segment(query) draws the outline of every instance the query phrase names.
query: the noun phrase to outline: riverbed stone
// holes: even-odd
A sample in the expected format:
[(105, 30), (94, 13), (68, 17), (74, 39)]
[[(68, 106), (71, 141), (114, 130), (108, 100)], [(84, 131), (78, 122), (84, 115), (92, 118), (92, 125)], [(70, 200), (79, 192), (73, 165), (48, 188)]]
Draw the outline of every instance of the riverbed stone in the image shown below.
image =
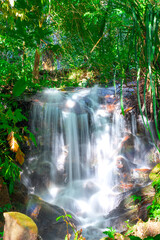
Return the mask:
[(25, 215), (21, 213), (17, 212), (6, 212), (3, 214), (5, 219), (4, 231), (4, 235), (3, 240), (37, 240), (38, 233), (38, 229), (36, 225), (32, 219)]

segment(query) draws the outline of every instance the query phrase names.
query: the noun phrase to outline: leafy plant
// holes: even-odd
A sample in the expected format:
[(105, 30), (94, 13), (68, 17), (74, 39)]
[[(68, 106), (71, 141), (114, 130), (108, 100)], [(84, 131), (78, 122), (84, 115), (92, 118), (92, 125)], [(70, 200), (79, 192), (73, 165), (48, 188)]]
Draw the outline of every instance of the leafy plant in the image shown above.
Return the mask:
[(138, 200), (139, 202), (143, 199), (142, 198), (141, 196), (133, 195), (130, 197), (133, 198), (134, 201)]
[(2, 207), (0, 207), (0, 212), (2, 213), (3, 212), (10, 211), (12, 207), (12, 205), (10, 204), (6, 204)]
[(156, 218), (160, 220), (160, 199), (159, 201), (160, 197), (160, 177), (159, 173), (160, 169), (160, 164), (157, 164), (152, 170), (149, 176), (152, 181), (152, 185), (155, 189), (156, 192), (155, 193), (154, 199), (151, 205), (146, 208), (149, 210), (149, 216), (152, 218)]
[(107, 230), (103, 232), (104, 234), (108, 235), (109, 238), (114, 239), (115, 239), (114, 236), (114, 235), (116, 232), (116, 230), (111, 227), (107, 228)]
[(56, 218), (56, 221), (58, 221), (62, 218), (65, 223), (66, 223), (67, 229), (67, 234), (65, 238), (65, 240), (69, 240), (71, 236), (71, 234), (69, 234), (69, 228), (68, 230), (69, 225), (71, 227), (74, 234), (74, 240), (85, 240), (85, 239), (82, 235), (82, 229), (78, 230), (76, 228), (74, 224), (70, 222), (72, 221), (69, 220), (69, 218), (72, 219), (72, 216), (71, 215), (66, 213), (65, 215), (62, 215)]
[(128, 229), (126, 233), (125, 234), (125, 235), (129, 235), (133, 233), (133, 229), (131, 225), (130, 227), (129, 220), (125, 221), (126, 224)]
[[(149, 236), (149, 237), (143, 239), (146, 240), (159, 240), (160, 238), (160, 234), (159, 234), (154, 237)], [(134, 236), (127, 236), (131, 239), (129, 240), (143, 240), (141, 238)]]
[(141, 240), (141, 238), (134, 236), (127, 236), (131, 239), (129, 240)]

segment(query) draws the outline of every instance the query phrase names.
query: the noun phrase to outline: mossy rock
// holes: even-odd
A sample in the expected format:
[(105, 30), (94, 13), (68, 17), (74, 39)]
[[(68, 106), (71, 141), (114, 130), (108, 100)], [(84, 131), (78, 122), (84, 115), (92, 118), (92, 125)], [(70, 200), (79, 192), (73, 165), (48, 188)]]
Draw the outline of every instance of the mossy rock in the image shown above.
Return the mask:
[(3, 213), (5, 219), (4, 232), (4, 239), (9, 240), (36, 240), (38, 235), (38, 229), (34, 221), (26, 215), (18, 212), (7, 212)]
[(158, 181), (156, 180), (160, 179), (160, 163), (158, 163), (152, 170), (150, 174), (149, 173), (149, 178), (153, 181)]

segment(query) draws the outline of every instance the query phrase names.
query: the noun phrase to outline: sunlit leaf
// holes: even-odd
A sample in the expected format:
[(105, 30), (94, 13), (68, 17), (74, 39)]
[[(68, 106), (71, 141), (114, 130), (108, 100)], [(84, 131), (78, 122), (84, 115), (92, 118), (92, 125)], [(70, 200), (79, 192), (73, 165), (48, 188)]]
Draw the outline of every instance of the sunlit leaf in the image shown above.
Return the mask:
[(58, 221), (65, 216), (60, 216), (56, 218), (56, 221)]
[(66, 216), (72, 219), (72, 216), (70, 214), (66, 214)]
[(19, 150), (19, 145), (17, 141), (14, 136), (14, 132), (12, 131), (8, 136), (7, 138), (10, 148), (13, 152), (17, 152), (18, 148)]
[(16, 153), (16, 161), (17, 161), (22, 165), (24, 162), (24, 157), (25, 155), (20, 149), (19, 147)]
[(134, 107), (130, 107), (125, 110), (124, 109), (124, 113), (126, 113), (132, 110)]

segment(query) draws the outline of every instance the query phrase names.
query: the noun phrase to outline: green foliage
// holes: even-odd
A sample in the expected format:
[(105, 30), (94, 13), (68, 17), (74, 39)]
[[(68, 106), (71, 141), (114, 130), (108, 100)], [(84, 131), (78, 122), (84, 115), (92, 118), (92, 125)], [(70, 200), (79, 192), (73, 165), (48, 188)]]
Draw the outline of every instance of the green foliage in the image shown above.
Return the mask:
[(128, 229), (126, 233), (125, 234), (125, 235), (129, 235), (133, 233), (133, 229), (131, 225), (130, 227), (129, 220), (125, 221), (126, 224)]
[(13, 91), (13, 96), (17, 97), (21, 95), (25, 90), (27, 85), (27, 82), (24, 80), (19, 80), (19, 82), (18, 80), (14, 86)]
[[(123, 98), (123, 83), (127, 82), (127, 78), (131, 79), (137, 77), (137, 84), (143, 87), (142, 93), (144, 96), (143, 103), (138, 90), (138, 102), (140, 111), (142, 116), (145, 115), (147, 119), (150, 117), (154, 118), (157, 134), (160, 140), (159, 127), (158, 108), (157, 104), (158, 100), (160, 80), (159, 71), (159, 23), (160, 7), (158, 1), (142, 0), (143, 1), (123, 0), (104, 1), (96, 0), (91, 3), (86, 1), (75, 1), (69, 0), (68, 2), (64, 1), (59, 2), (52, 0), (52, 21), (57, 23), (61, 31), (61, 37), (60, 39), (63, 50), (63, 62), (67, 61), (67, 66), (74, 66), (78, 67), (84, 64), (89, 68), (96, 68), (100, 73), (101, 78), (105, 72), (106, 79), (114, 81), (113, 80), (116, 71), (116, 81), (121, 83), (121, 100), (122, 112), (124, 115)], [(146, 127), (152, 136), (148, 121)], [(86, 63), (82, 62), (84, 58), (88, 59)], [(142, 110), (142, 104), (144, 104), (144, 109)], [(147, 100), (149, 94), (150, 101)], [(104, 80), (104, 87), (106, 84)]]
[(129, 236), (130, 240), (141, 240), (141, 238), (134, 236)]
[[(18, 107), (18, 102), (16, 102), (14, 98), (9, 94), (2, 93), (3, 89), (0, 93), (0, 98), (2, 103), (0, 106), (0, 145), (1, 149), (0, 156), (0, 175), (5, 181), (8, 185), (9, 192), (10, 194), (12, 193), (14, 188), (14, 184), (16, 180), (20, 180), (20, 175), (21, 169), (19, 165), (23, 163), (24, 159), (24, 155), (22, 151), (21, 150), (20, 144), (25, 144), (25, 139), (23, 138), (24, 132), (25, 132), (30, 135), (33, 141), (33, 138), (32, 133), (30, 133), (26, 126), (24, 130), (22, 126), (22, 124), (28, 120), (22, 113), (22, 109)], [(20, 126), (21, 123), (21, 128)]]
[(59, 221), (60, 219), (64, 219), (63, 220), (66, 224), (67, 229), (67, 233), (65, 237), (65, 240), (69, 240), (71, 236), (70, 232), (69, 234), (69, 228), (68, 230), (69, 225), (71, 227), (74, 234), (74, 240), (85, 240), (85, 239), (82, 235), (82, 229), (78, 230), (76, 229), (75, 225), (71, 222), (70, 222), (69, 218), (72, 219), (72, 216), (71, 215), (66, 213), (65, 215), (62, 215), (56, 218), (56, 221)]
[(8, 183), (9, 187), (9, 191), (10, 195), (12, 193), (14, 188), (14, 184), (17, 179), (18, 181), (20, 177), (20, 173), (21, 169), (20, 168), (8, 154), (8, 156), (6, 155), (4, 160), (2, 161), (0, 158), (0, 165), (1, 167), (0, 172), (0, 176), (4, 178), (4, 180)]
[(160, 177), (159, 173), (160, 169), (160, 164), (157, 164), (152, 170), (149, 176), (152, 181), (152, 185), (155, 189), (156, 193), (155, 194), (154, 199), (151, 205), (146, 208), (149, 210), (149, 215), (152, 219), (153, 218), (160, 220)]
[(155, 198), (152, 203), (153, 204), (147, 207), (147, 208), (149, 211), (149, 216), (152, 218), (160, 220), (160, 205), (158, 202), (157, 204), (156, 195)]
[(6, 212), (11, 210), (12, 206), (11, 204), (6, 204), (2, 207), (0, 207), (0, 213)]
[[(150, 236), (146, 238), (143, 239), (146, 240), (159, 240), (160, 238), (160, 234), (159, 234), (154, 237), (150, 237)], [(134, 236), (129, 236), (130, 240), (141, 240), (141, 238)]]
[(71, 218), (72, 220), (72, 216), (69, 214), (65, 214), (67, 215), (62, 215), (56, 218), (56, 221), (58, 221), (62, 218), (64, 220), (67, 218)]
[(107, 230), (103, 232), (104, 234), (108, 235), (109, 238), (114, 239), (115, 239), (114, 236), (114, 235), (116, 232), (116, 230), (111, 227), (107, 228)]
[(133, 195), (130, 197), (133, 198), (134, 201), (138, 200), (140, 203), (142, 199), (141, 196)]

